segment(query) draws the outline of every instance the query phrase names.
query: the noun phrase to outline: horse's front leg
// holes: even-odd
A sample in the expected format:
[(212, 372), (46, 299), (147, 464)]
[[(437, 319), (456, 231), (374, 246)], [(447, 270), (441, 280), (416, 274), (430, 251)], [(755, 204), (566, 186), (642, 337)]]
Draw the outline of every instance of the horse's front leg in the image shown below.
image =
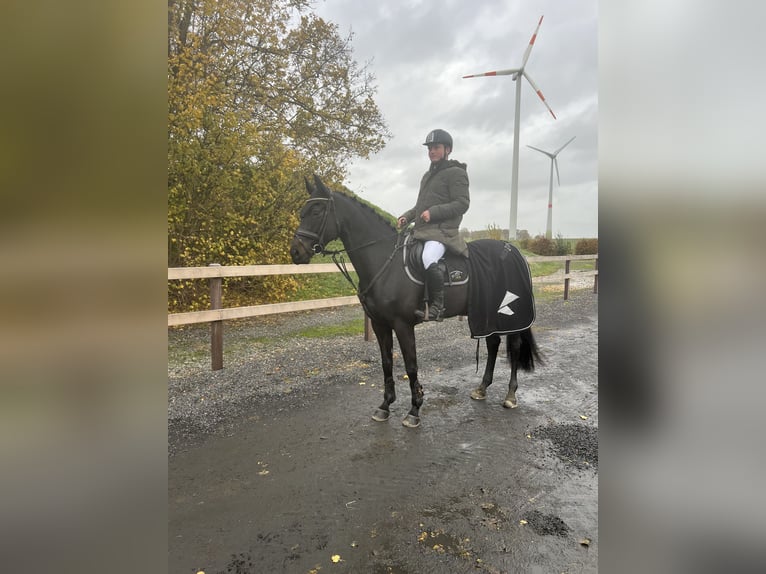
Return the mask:
[(417, 428), (420, 424), (419, 410), (422, 405), (424, 394), (423, 389), (418, 380), (418, 370), (414, 326), (410, 324), (400, 323), (395, 326), (396, 332), (409, 381), (412, 396), (411, 401), (412, 406), (408, 414), (402, 422), (403, 425), (410, 428)]
[(496, 363), (497, 356), (501, 340), (500, 335), (494, 334), (486, 337), (486, 343), (488, 354), (485, 369), (480, 386), (475, 389), (470, 395), (472, 399), (479, 400), (486, 400), (486, 391), (493, 381), (493, 375)]
[(396, 400), (395, 385), (393, 377), (393, 358), (392, 354), (393, 338), (392, 329), (387, 325), (372, 321), (372, 326), (376, 336), (380, 349), (384, 379), (384, 400), (372, 416), (372, 419), (379, 422), (387, 421), (390, 415), (390, 404)]

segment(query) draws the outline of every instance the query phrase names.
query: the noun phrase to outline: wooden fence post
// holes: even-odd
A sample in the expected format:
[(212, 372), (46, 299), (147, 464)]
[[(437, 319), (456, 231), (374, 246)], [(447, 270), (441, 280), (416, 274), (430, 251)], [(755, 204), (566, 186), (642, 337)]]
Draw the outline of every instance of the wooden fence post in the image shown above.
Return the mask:
[[(214, 371), (223, 369), (223, 320), (211, 321), (211, 347), (212, 369)], [(214, 277), (210, 279), (210, 290), (211, 310), (222, 309), (222, 277)], [(220, 264), (212, 263), (209, 267), (220, 267)]]
[(366, 341), (370, 341), (371, 339), (371, 320), (370, 320), (365, 311), (364, 316), (364, 340)]
[(598, 294), (598, 258), (596, 258), (595, 261), (595, 267), (596, 273), (594, 276), (594, 285), (593, 292), (594, 294)]
[(564, 300), (568, 300), (570, 280), (569, 278), (570, 268), (570, 264), (571, 260), (566, 258), (565, 262), (565, 266), (564, 295)]

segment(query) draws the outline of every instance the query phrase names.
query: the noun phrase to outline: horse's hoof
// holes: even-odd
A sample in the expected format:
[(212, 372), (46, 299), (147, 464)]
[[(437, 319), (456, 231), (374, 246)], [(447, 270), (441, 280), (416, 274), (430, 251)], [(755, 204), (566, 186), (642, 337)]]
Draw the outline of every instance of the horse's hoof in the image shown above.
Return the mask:
[(384, 422), (388, 420), (390, 415), (389, 411), (378, 408), (371, 418), (375, 421), (380, 422)]
[(476, 389), (471, 393), (470, 397), (475, 400), (483, 400), (487, 399), (486, 392), (480, 389)]
[(402, 422), (403, 426), (410, 428), (417, 428), (420, 424), (420, 419), (419, 417), (408, 414)]
[(503, 406), (504, 408), (513, 409), (518, 407), (518, 403), (515, 397), (512, 399), (507, 399), (503, 402)]

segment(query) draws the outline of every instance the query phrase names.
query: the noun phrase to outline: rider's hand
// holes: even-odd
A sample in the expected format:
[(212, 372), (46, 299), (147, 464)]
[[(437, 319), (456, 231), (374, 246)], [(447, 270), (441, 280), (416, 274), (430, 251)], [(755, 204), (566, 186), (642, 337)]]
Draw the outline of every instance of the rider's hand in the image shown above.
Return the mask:
[(428, 223), (430, 220), (430, 212), (429, 210), (425, 210), (421, 215), (421, 218), (424, 222)]

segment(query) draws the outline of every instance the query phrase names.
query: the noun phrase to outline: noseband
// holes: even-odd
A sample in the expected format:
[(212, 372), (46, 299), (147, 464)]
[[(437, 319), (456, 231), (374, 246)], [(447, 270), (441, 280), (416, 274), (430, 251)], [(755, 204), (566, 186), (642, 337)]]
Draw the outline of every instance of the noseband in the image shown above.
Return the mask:
[[(332, 207), (334, 213), (334, 202), (331, 194), (329, 198), (311, 198), (306, 201), (306, 205), (313, 201), (327, 201), (329, 205), (325, 208), (319, 230), (317, 233), (299, 227), (295, 234), (296, 237), (303, 237), (313, 242), (311, 248), (314, 253), (317, 254), (324, 252), (325, 246), (322, 240), (324, 235), (327, 223), (330, 207)], [(336, 229), (337, 227), (337, 217), (336, 219)]]

